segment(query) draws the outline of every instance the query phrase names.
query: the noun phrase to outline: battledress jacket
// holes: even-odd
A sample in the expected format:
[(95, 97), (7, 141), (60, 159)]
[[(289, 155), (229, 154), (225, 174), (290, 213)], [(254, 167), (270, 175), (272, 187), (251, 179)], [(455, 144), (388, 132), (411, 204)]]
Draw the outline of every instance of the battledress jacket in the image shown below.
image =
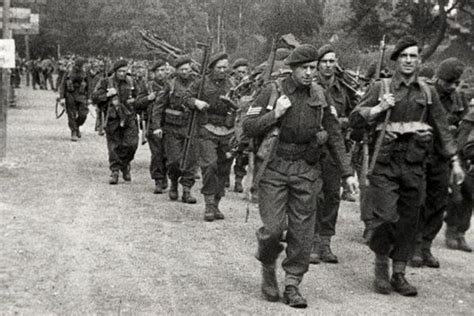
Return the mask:
[[(332, 114), (328, 105), (321, 86), (315, 82), (310, 86), (298, 86), (294, 81), (290, 75), (289, 75), (281, 81), (281, 94), (287, 95), (292, 105), (283, 116), (278, 119), (275, 116), (275, 112), (272, 106), (268, 106), (274, 87), (270, 84), (264, 87), (251, 105), (243, 122), (243, 126), (244, 134), (252, 138), (261, 139), (276, 126), (280, 127), (279, 144), (287, 143), (298, 145), (310, 144), (315, 138), (317, 133), (322, 127), (328, 134), (326, 145), (331, 155), (342, 172), (343, 178), (350, 176), (353, 174), (345, 148), (338, 121), (336, 117)], [(323, 146), (320, 146), (319, 150), (323, 150)]]

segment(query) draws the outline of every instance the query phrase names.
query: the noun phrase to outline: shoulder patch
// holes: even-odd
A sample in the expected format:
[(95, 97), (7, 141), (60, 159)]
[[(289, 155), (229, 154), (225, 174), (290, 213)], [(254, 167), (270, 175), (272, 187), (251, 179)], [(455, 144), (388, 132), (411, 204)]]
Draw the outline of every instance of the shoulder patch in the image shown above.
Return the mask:
[(261, 112), (263, 108), (261, 107), (250, 107), (247, 112), (246, 115), (259, 115)]

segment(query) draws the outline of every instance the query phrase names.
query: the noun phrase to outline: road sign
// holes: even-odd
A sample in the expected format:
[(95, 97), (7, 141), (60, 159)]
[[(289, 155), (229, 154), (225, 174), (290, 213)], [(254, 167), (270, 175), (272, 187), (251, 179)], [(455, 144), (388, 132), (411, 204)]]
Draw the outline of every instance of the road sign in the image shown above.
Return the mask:
[(0, 39), (0, 68), (15, 68), (15, 43), (13, 39)]
[[(9, 25), (11, 30), (19, 30), (29, 28), (31, 12), (31, 9), (23, 8), (10, 8), (10, 25)], [(3, 14), (3, 8), (0, 8), (0, 16), (4, 15)], [(3, 22), (0, 22), (0, 28), (3, 28)]]
[(15, 28), (13, 29), (13, 33), (17, 35), (35, 35), (39, 34), (39, 14), (31, 14), (30, 17), (30, 22), (27, 24), (23, 24), (22, 23), (21, 28)]

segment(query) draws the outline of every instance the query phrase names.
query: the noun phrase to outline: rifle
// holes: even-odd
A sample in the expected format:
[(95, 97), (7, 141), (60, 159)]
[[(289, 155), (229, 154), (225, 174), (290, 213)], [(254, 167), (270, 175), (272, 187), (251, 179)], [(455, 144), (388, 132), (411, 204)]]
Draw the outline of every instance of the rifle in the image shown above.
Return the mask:
[[(260, 166), (255, 175), (254, 176), (255, 160), (255, 144), (253, 139), (250, 140), (249, 160), (247, 176), (244, 187), (246, 196), (249, 202), (252, 201), (254, 188), (257, 186), (262, 177), (267, 165), (271, 158), (276, 147), (276, 141), (278, 138), (279, 128), (275, 127), (264, 139), (260, 147), (266, 147), (266, 154)], [(270, 81), (273, 68), (275, 63), (277, 44), (277, 35), (272, 40), (271, 49), (267, 61), (267, 67), (263, 75), (263, 80), (264, 84)], [(249, 212), (249, 204), (247, 206), (245, 222), (248, 222)]]
[[(147, 136), (149, 124), (151, 113), (147, 113), (145, 117), (146, 109), (145, 111), (141, 111), (139, 114), (140, 128), (142, 132), (141, 135), (141, 145), (143, 145), (147, 143), (147, 139), (148, 135)], [(149, 93), (153, 92), (153, 88), (151, 83), (148, 79), (148, 71), (147, 73), (145, 79), (147, 83), (147, 92)]]
[[(180, 169), (183, 170), (187, 167), (189, 159), (193, 146), (194, 141), (196, 137), (197, 129), (198, 112), (196, 108), (191, 111), (191, 116), (188, 124), (186, 136), (184, 143), (184, 147), (183, 154), (180, 161)], [(210, 49), (212, 45), (212, 37), (209, 38), (207, 43), (197, 43), (197, 45), (204, 48), (203, 58), (200, 71), (201, 79), (198, 90), (197, 99), (203, 98), (202, 97), (205, 83), (207, 66), (209, 61), (210, 55)]]

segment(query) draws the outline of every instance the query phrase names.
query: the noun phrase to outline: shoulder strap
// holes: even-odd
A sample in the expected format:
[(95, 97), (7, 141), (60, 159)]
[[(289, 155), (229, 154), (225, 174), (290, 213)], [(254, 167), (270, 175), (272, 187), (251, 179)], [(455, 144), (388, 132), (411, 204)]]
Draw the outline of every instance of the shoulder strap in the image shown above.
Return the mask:
[(432, 103), (432, 95), (430, 87), (424, 80), (418, 79), (418, 83), (425, 97), (426, 103), (426, 105), (423, 110), (422, 114), (420, 118), (420, 122), (424, 122), (427, 110), (427, 109)]
[(328, 105), (328, 104), (325, 92), (323, 87), (319, 84), (315, 82), (314, 81), (311, 85), (311, 91), (310, 89), (311, 96), (313, 99), (320, 100), (321, 102), (320, 113), (318, 121), (318, 127), (323, 130), (322, 123), (324, 114), (324, 110)]

